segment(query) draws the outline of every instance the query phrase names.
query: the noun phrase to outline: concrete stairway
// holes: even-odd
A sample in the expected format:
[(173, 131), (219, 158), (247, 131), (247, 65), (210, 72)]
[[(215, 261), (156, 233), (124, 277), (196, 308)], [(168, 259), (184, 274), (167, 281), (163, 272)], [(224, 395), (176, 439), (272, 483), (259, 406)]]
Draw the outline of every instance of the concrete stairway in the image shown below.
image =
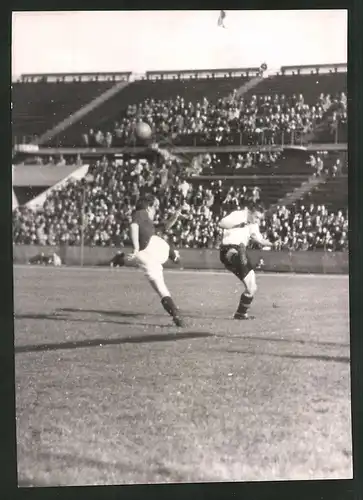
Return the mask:
[(315, 189), (320, 185), (326, 182), (326, 177), (327, 176), (323, 175), (318, 177), (314, 176), (309, 177), (306, 181), (304, 181), (301, 185), (278, 200), (276, 204), (275, 204), (269, 208), (269, 212), (273, 211), (278, 206), (290, 206), (297, 201), (301, 199), (308, 193)]
[(235, 94), (231, 94), (224, 100), (228, 101), (239, 98), (242, 96), (247, 92), (258, 85), (260, 82), (264, 80), (263, 76), (257, 76), (247, 81), (245, 84), (238, 88), (236, 93)]
[(112, 87), (102, 94), (94, 99), (90, 102), (74, 113), (70, 115), (65, 119), (39, 137), (35, 143), (33, 144), (42, 145), (50, 140), (58, 134), (62, 132), (69, 127), (75, 123), (81, 120), (84, 116), (121, 91), (131, 83), (131, 82), (120, 81)]

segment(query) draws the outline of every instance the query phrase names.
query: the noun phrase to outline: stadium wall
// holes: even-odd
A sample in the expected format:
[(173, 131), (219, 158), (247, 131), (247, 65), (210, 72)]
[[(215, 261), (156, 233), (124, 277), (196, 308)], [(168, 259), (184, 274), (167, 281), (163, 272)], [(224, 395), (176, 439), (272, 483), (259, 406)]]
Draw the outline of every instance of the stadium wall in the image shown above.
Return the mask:
[[(321, 251), (281, 252), (254, 250), (250, 252), (251, 261), (256, 265), (262, 258), (264, 262), (263, 270), (269, 272), (311, 273), (328, 274), (349, 274), (349, 257), (347, 252), (334, 253)], [(81, 247), (54, 247), (23, 245), (13, 245), (13, 260), (15, 264), (26, 264), (30, 258), (42, 252), (49, 254), (55, 252), (59, 255), (65, 265), (74, 266), (80, 265), (81, 259)], [(223, 267), (219, 260), (219, 250), (193, 249), (181, 249), (182, 264), (178, 266), (168, 262), (166, 267), (173, 268), (222, 270)], [(84, 247), (83, 261), (85, 266), (99, 266), (106, 265), (118, 251), (114, 248)], [(130, 249), (125, 249), (126, 253)]]

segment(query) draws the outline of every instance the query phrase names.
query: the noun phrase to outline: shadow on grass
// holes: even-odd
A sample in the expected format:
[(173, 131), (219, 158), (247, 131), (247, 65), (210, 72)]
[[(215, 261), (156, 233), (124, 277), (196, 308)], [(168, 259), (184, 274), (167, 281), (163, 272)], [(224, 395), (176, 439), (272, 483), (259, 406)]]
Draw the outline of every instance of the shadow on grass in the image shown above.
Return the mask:
[[(153, 313), (147, 312), (142, 313), (121, 311), (119, 310), (106, 310), (75, 308), (61, 308), (56, 310), (56, 314), (65, 312), (70, 313), (90, 313), (108, 316), (123, 317), (129, 318), (148, 317), (165, 317), (165, 313), (163, 313), (162, 308), (160, 312)], [(187, 311), (182, 311), (183, 317), (196, 319), (200, 319), (201, 315), (196, 314), (192, 314)], [(218, 319), (227, 319), (223, 316), (218, 317), (208, 318), (213, 320)]]
[[(96, 320), (92, 319), (75, 318), (66, 314), (62, 314), (62, 312), (76, 312), (93, 313), (102, 315), (117, 316), (121, 318), (140, 318), (149, 316), (153, 317), (168, 318), (165, 314), (147, 314), (130, 312), (101, 310), (68, 308), (57, 309), (58, 312), (47, 314), (34, 313), (30, 314), (14, 314), (14, 319), (34, 319), (56, 321), (74, 322), (96, 324), (105, 324), (126, 325), (156, 327), (167, 327), (167, 324), (160, 325), (155, 323), (135, 321), (119, 321), (108, 319), (100, 319)], [(322, 346), (349, 347), (349, 343), (329, 342), (321, 342), (299, 339), (286, 339), (270, 337), (238, 335), (220, 335), (216, 333), (214, 336), (220, 338), (260, 341), (263, 342), (275, 342), (317, 346)], [(202, 319), (200, 317), (187, 314), (182, 317)], [(212, 318), (215, 319), (222, 319), (220, 318)]]
[(133, 343), (171, 342), (180, 340), (204, 338), (214, 336), (213, 334), (206, 332), (176, 332), (178, 333), (155, 334), (143, 335), (113, 339), (95, 338), (97, 339), (58, 343), (50, 343), (44, 344), (19, 346), (15, 347), (15, 353), (35, 352), (83, 348), (99, 346), (117, 345)]
[[(94, 322), (90, 320), (74, 318), (61, 313), (92, 313), (101, 315), (118, 317), (123, 318), (135, 318), (156, 317), (165, 318), (165, 313), (137, 313), (137, 312), (106, 310), (74, 308), (59, 308), (55, 313), (47, 315), (37, 314), (19, 315), (15, 315), (15, 318), (20, 319), (35, 319), (62, 320), (85, 322)], [(349, 343), (331, 342), (319, 342), (310, 340), (298, 339), (286, 339), (270, 337), (256, 336), (228, 336), (228, 338), (235, 338), (249, 340), (256, 340), (266, 342), (277, 342), (294, 343), (304, 345), (328, 346), (345, 347), (349, 347)], [(128, 324), (150, 326), (149, 323), (132, 323), (107, 320), (98, 321), (98, 322), (120, 324)], [(200, 315), (185, 312), (182, 317), (196, 319), (201, 319)], [(212, 320), (220, 319), (229, 321), (230, 318), (222, 317), (208, 318)], [(226, 338), (226, 336), (217, 334), (214, 336)]]
[[(298, 344), (305, 345), (325, 346), (346, 347), (350, 347), (349, 343), (329, 342), (330, 341), (324, 342), (318, 342), (309, 340), (297, 339), (286, 339), (273, 337), (253, 336), (247, 336), (242, 334), (237, 336), (236, 335), (228, 336), (229, 339), (250, 340), (255, 340), (265, 342), (278, 342)], [(225, 336), (216, 334), (216, 337), (221, 337), (225, 338)]]
[[(144, 321), (146, 322), (134, 321), (120, 321), (105, 319), (99, 319), (97, 320), (93, 319), (75, 318), (71, 316), (66, 315), (57, 313), (43, 314), (37, 313), (31, 314), (15, 314), (13, 319), (30, 319), (37, 320), (60, 321), (74, 323), (108, 324), (122, 325), (145, 326), (155, 326), (153, 327), (168, 326), (165, 324), (161, 325)], [(165, 314), (163, 318), (168, 318)], [(131, 317), (130, 315), (125, 317)]]
[(347, 356), (339, 356), (317, 355), (306, 355), (284, 354), (276, 354), (261, 352), (233, 349), (227, 349), (223, 351), (225, 352), (235, 354), (244, 354), (258, 356), (265, 356), (282, 358), (299, 359), (305, 359), (303, 360), (309, 359), (321, 361), (325, 361), (343, 363), (350, 363), (350, 358)]
[[(60, 312), (60, 313), (64, 312), (89, 313), (93, 313), (111, 316), (136, 318), (146, 316), (151, 314), (120, 311), (100, 310), (93, 309), (71, 308), (61, 308), (56, 310)], [(152, 314), (152, 316), (162, 316), (162, 313), (158, 314)]]

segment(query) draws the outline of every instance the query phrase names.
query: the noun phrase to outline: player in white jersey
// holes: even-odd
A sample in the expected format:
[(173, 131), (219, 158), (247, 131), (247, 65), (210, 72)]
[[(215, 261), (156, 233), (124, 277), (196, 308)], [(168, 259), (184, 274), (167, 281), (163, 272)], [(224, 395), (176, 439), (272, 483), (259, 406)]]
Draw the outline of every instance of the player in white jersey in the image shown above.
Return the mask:
[[(146, 195), (139, 201), (133, 216), (131, 226), (131, 237), (133, 248), (133, 252), (128, 260), (133, 260), (144, 272), (150, 284), (160, 297), (162, 305), (167, 312), (172, 317), (175, 324), (180, 327), (184, 326), (184, 322), (182, 318), (179, 310), (176, 306), (165, 283), (163, 273), (163, 266), (169, 258), (175, 262), (179, 259), (178, 251), (172, 249), (166, 241), (156, 234), (156, 227), (153, 221), (155, 214), (155, 198), (151, 195)], [(170, 229), (175, 223), (181, 212), (176, 212), (171, 218), (162, 225), (164, 230)]]
[(255, 272), (247, 254), (247, 247), (250, 241), (256, 242), (261, 246), (271, 246), (271, 242), (263, 238), (260, 231), (259, 226), (261, 220), (263, 216), (263, 212), (261, 208), (256, 205), (251, 208), (245, 208), (241, 210), (235, 210), (225, 217), (219, 222), (219, 226), (223, 229), (222, 241), (220, 249), (220, 259), (226, 269), (235, 274), (244, 285), (246, 290), (241, 294), (240, 301), (233, 319), (249, 319), (248, 310), (250, 306), (257, 289)]

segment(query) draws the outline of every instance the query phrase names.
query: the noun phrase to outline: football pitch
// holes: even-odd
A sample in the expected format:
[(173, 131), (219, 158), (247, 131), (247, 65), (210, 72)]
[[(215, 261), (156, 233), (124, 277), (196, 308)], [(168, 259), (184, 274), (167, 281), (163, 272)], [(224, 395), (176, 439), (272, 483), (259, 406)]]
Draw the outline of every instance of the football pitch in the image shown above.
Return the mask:
[(259, 289), (251, 310), (256, 320), (239, 322), (232, 319), (241, 291), (240, 285), (233, 276), (225, 273), (166, 271), (166, 281), (186, 318), (187, 328), (180, 330), (174, 326), (141, 272), (132, 269), (88, 268), (59, 268), (14, 266), (16, 395), (19, 486), (111, 485), (109, 484), (352, 478), (348, 277), (258, 274)]

